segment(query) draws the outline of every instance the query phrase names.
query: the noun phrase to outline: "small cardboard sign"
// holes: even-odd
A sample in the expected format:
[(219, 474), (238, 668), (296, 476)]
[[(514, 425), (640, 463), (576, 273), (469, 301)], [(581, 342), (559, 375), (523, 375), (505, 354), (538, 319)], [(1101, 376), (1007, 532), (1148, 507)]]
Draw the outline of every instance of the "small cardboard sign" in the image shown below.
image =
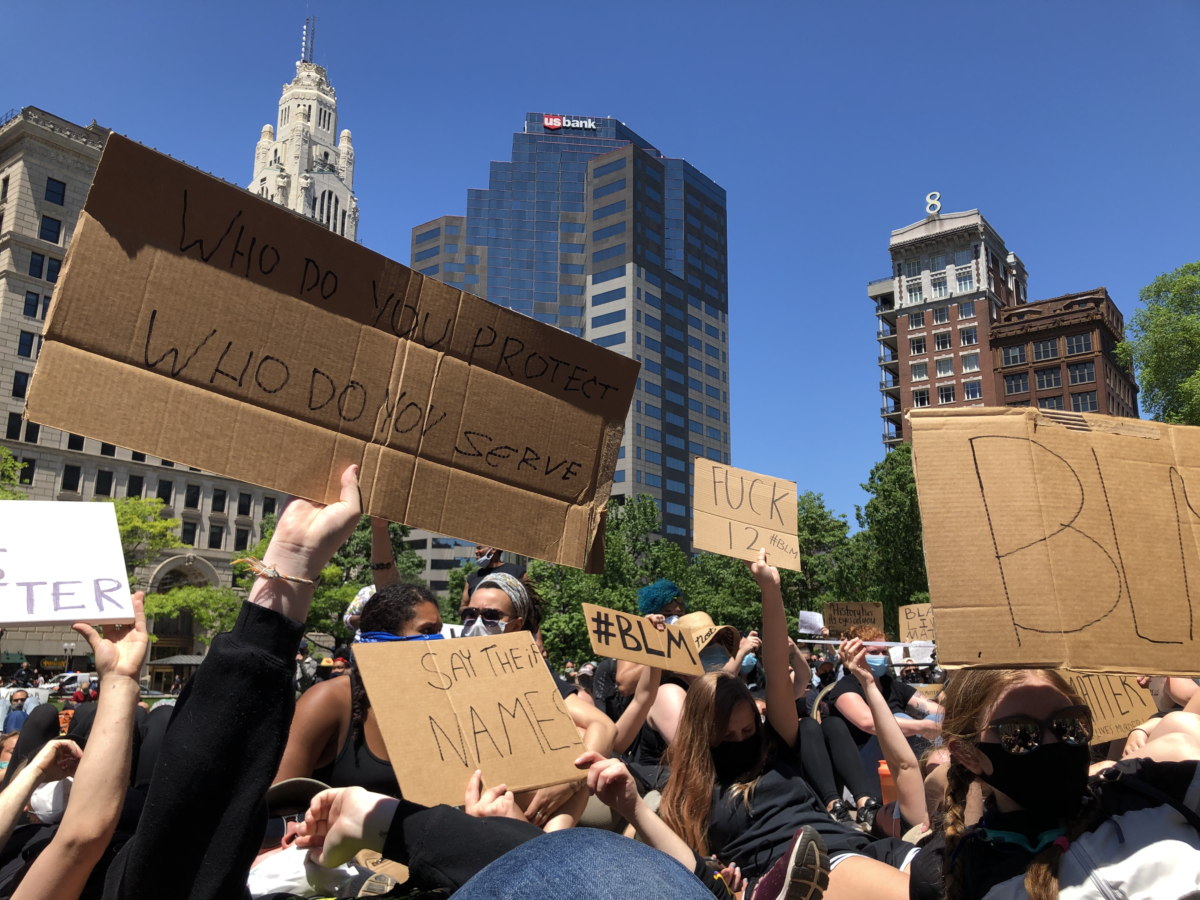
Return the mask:
[(1135, 657), (1141, 670), (1165, 675), (1200, 676), (1200, 428), (1125, 418), (1021, 408), (985, 408), (909, 412), (916, 479), (930, 592), (937, 619), (939, 658), (943, 664), (1000, 667), (1062, 667), (1078, 671), (1121, 672)]
[(704, 670), (695, 647), (693, 631), (676, 625), (666, 625), (666, 632), (660, 632), (646, 618), (583, 602), (582, 607), (593, 652), (598, 656), (634, 662), (669, 671), (703, 676)]
[(846, 633), (854, 626), (863, 625), (873, 625), (882, 632), (884, 628), (884, 614), (882, 602), (827, 602), (824, 607), (824, 621), (831, 634)]
[(945, 688), (944, 684), (916, 684), (911, 685), (922, 695), (931, 700), (936, 700)]
[(82, 622), (95, 623), (129, 623), (134, 619), (122, 547), (113, 504), (104, 502), (78, 503), (27, 500), (21, 501), (0, 501), (0, 626), (25, 626)]
[(900, 641), (907, 643), (918, 641), (935, 641), (932, 603), (906, 605), (899, 608)]
[(425, 805), (462, 806), (467, 784), (477, 769), (482, 770), (485, 787), (503, 783), (516, 792), (577, 780), (584, 776), (572, 763), (585, 749), (551, 674), (530, 633), (523, 631), (509, 634), (448, 640), (355, 644), (355, 658), (405, 799)]
[(1147, 721), (1158, 709), (1149, 690), (1141, 687), (1137, 684), (1136, 676), (1128, 675), (1082, 673), (1064, 669), (1062, 673), (1081, 696), (1091, 711), (1093, 720), (1093, 743), (1101, 743), (1126, 737), (1132, 729)]
[(768, 563), (778, 568), (801, 570), (797, 529), (797, 483), (718, 464), (703, 457), (694, 459), (693, 546), (699, 549), (749, 561), (757, 560), (759, 548), (766, 548)]
[(820, 612), (801, 610), (798, 615), (798, 630), (799, 634), (819, 635), (825, 626), (824, 618)]

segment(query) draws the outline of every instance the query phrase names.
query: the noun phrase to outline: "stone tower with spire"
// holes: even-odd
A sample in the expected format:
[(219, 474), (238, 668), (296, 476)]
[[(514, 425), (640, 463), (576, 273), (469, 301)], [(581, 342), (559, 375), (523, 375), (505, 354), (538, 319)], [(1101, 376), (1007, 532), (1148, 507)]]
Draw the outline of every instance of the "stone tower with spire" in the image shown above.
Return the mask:
[(296, 75), (292, 82), (284, 85), (279, 103), (277, 126), (265, 125), (256, 148), (253, 179), (248, 190), (315, 220), (325, 227), (351, 240), (356, 240), (359, 211), (353, 190), (354, 154), (349, 129), (338, 130), (336, 91), (329, 82), (325, 68), (312, 62), (316, 17), (305, 20), (301, 59), (296, 64)]

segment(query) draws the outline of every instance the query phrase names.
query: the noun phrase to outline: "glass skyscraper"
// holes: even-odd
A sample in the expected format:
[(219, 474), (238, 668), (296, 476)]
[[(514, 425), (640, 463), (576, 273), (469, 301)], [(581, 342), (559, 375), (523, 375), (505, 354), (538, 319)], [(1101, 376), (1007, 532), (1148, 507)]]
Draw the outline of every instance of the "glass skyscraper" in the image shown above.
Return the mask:
[(617, 119), (528, 112), (523, 131), (513, 134), (512, 160), (491, 162), (488, 189), (468, 189), (466, 216), (443, 216), (412, 229), (411, 263), (420, 272), (637, 359), (643, 366), (612, 493), (617, 503), (628, 493), (650, 493), (662, 508), (665, 534), (689, 547), (693, 456), (730, 463), (728, 385), (728, 297), (725, 190), (683, 159), (669, 158)]

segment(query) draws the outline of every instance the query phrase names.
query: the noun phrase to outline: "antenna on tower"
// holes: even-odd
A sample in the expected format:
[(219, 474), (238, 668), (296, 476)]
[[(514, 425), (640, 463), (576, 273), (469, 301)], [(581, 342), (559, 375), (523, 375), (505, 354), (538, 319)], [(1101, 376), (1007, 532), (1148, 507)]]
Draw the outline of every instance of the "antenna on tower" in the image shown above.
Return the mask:
[(302, 34), (302, 61), (310, 63), (313, 62), (316, 16), (306, 17), (305, 25)]

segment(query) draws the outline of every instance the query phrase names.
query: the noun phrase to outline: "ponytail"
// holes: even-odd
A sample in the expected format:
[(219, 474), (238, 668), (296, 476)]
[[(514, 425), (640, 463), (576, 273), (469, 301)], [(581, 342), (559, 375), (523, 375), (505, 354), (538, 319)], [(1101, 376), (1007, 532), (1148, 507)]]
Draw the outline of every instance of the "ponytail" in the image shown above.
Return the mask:
[(1071, 844), (1091, 827), (1099, 811), (1099, 804), (1095, 796), (1089, 790), (1089, 798), (1073, 822), (1069, 825), (1065, 834), (1036, 856), (1026, 871), (1024, 886), (1030, 900), (1058, 900), (1059, 894), (1058, 876), (1060, 860)]
[(963, 893), (962, 879), (958, 876), (964, 864), (957, 851), (959, 844), (966, 834), (965, 810), (968, 792), (974, 777), (961, 763), (952, 758), (947, 771), (947, 787), (945, 803), (941, 818), (945, 841), (945, 858), (948, 864), (944, 874), (944, 900), (961, 900)]

